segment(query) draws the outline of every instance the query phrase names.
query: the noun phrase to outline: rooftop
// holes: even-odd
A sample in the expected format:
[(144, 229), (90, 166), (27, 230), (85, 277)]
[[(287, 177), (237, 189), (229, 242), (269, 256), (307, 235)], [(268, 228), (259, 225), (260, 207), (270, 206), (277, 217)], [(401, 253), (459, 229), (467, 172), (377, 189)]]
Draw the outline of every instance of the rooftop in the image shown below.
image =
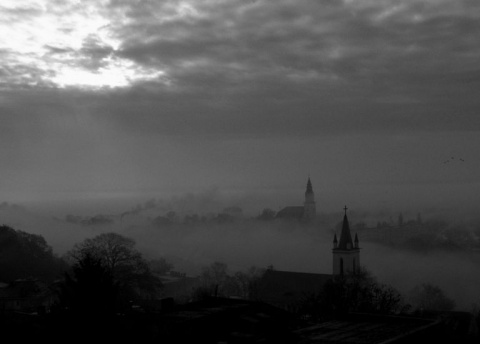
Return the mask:
[(393, 316), (378, 316), (363, 314), (354, 314), (346, 318), (339, 320), (333, 320), (320, 323), (295, 331), (295, 334), (302, 339), (298, 343), (305, 344), (309, 344), (320, 343), (324, 344), (337, 343), (364, 344), (385, 343), (401, 343), (415, 340), (423, 338), (431, 338), (439, 328), (440, 322), (436, 320), (409, 317)]

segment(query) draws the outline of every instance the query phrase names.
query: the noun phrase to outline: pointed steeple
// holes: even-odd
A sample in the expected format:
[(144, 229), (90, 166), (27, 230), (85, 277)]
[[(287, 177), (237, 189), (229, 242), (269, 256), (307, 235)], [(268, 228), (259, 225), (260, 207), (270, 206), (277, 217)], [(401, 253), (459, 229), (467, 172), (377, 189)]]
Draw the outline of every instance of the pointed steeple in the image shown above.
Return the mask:
[(309, 176), (308, 178), (307, 185), (305, 194), (308, 195), (306, 194), (311, 194), (313, 193), (313, 189), (312, 184)]
[(350, 231), (349, 224), (346, 212), (348, 208), (345, 205), (344, 211), (345, 209), (345, 214), (344, 216), (342, 229), (338, 246), (338, 249), (343, 250), (349, 250), (353, 248), (354, 248), (352, 237)]
[(342, 229), (340, 235), (340, 239), (337, 245), (336, 235), (334, 236), (334, 248), (332, 249), (333, 257), (333, 276), (355, 274), (360, 268), (360, 249), (358, 246), (359, 241), (357, 233), (355, 236), (355, 242), (352, 241), (347, 214), (347, 208), (346, 205), (344, 209), (345, 211)]
[(314, 194), (312, 184), (309, 176), (308, 179), (305, 194), (304, 209), (303, 220), (308, 222), (315, 219), (316, 215), (315, 195)]

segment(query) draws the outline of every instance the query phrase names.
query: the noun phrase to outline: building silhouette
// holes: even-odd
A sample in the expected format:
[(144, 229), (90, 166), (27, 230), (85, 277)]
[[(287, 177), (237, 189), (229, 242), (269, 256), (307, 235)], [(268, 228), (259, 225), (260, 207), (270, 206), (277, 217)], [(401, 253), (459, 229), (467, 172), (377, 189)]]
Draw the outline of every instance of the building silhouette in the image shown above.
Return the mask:
[(305, 222), (309, 222), (313, 221), (316, 217), (316, 208), (315, 197), (311, 181), (309, 176), (307, 183), (305, 194), (305, 198), (303, 206), (289, 206), (285, 207), (279, 211), (276, 215), (276, 219), (292, 220), (296, 220)]
[[(340, 241), (337, 240), (337, 236), (335, 233), (333, 242), (334, 246), (332, 251), (333, 261), (333, 268), (331, 273), (309, 273), (285, 271), (279, 271), (272, 269), (268, 269), (257, 284), (257, 298), (265, 302), (293, 312), (305, 295), (318, 293), (328, 281), (339, 275), (350, 275), (355, 274), (360, 271), (360, 252), (358, 236), (355, 233), (355, 239), (352, 240), (347, 214), (347, 207), (345, 206), (344, 211), (343, 224), (340, 235)], [(308, 183), (306, 195), (310, 189), (309, 188)]]
[(356, 233), (354, 241), (352, 239), (347, 216), (347, 207), (345, 206), (345, 213), (339, 242), (335, 233), (334, 237), (333, 246), (333, 275), (341, 275), (358, 272), (360, 267), (360, 250), (358, 237)]

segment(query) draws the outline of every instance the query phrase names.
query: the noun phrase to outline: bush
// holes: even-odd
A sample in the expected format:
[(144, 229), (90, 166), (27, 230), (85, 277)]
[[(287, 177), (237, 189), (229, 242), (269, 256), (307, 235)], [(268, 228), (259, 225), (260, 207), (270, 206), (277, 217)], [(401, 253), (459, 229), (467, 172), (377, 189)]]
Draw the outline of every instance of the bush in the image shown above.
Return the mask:
[(446, 296), (442, 290), (438, 286), (427, 283), (416, 287), (411, 290), (409, 294), (409, 300), (413, 306), (418, 310), (433, 311), (450, 311), (454, 309), (455, 305), (454, 301)]

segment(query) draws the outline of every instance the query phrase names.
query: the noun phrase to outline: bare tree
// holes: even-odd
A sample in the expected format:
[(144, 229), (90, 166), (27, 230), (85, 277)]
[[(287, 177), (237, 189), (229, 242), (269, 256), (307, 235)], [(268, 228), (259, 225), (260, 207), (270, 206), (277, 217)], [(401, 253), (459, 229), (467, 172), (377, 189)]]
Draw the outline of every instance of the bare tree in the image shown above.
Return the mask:
[(161, 286), (160, 280), (152, 274), (148, 263), (136, 249), (134, 240), (115, 233), (104, 233), (92, 238), (87, 239), (80, 243), (76, 244), (72, 250), (67, 253), (68, 257), (75, 262), (79, 262), (88, 256), (100, 261), (102, 265), (111, 273), (115, 281), (121, 288), (123, 292), (134, 298), (147, 298), (154, 297)]
[(114, 273), (121, 265), (137, 265), (142, 259), (141, 254), (134, 248), (135, 244), (134, 240), (115, 233), (103, 233), (93, 238), (89, 238), (80, 243), (74, 245), (74, 248), (66, 254), (76, 261), (78, 261), (88, 254), (93, 257), (100, 259), (104, 265)]

